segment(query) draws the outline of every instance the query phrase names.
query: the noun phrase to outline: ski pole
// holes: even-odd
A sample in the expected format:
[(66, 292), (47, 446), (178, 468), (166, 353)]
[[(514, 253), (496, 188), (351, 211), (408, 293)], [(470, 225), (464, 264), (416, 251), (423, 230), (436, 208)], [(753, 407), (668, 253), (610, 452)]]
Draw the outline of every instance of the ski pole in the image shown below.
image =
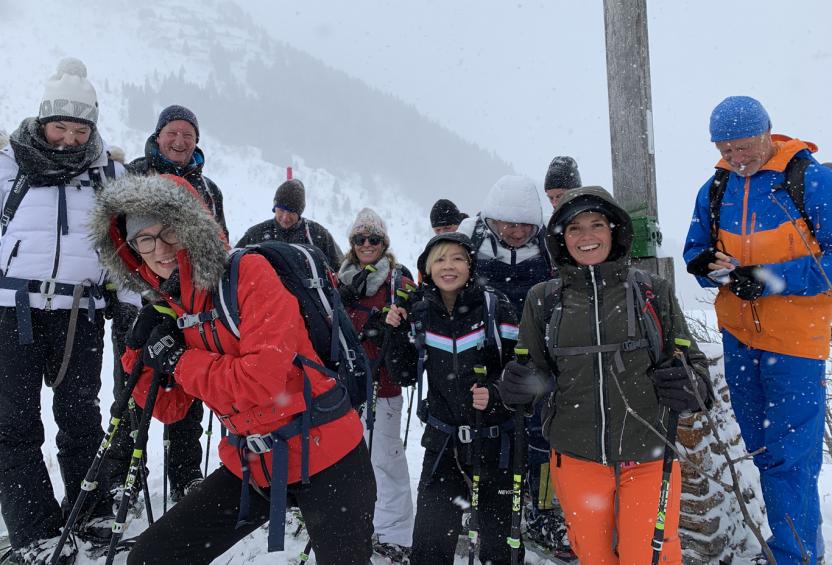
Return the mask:
[[(520, 565), (521, 528), (522, 514), (522, 486), (525, 473), (526, 440), (525, 433), (525, 406), (520, 405), (515, 407), (514, 419), (515, 431), (515, 439), (513, 461), (512, 514), (510, 537), (506, 540), (511, 548), (511, 565)], [(515, 348), (515, 355), (518, 363), (525, 365), (529, 360), (529, 353), (527, 348)]]
[(409, 430), (411, 419), (413, 405), (413, 401), (415, 394), (414, 388), (409, 386), (409, 395), (407, 415), (406, 422), (406, 426), (403, 444), (404, 449), (406, 449), (408, 440)]
[(212, 434), (213, 416), (213, 411), (209, 411), (209, 423), (205, 435), (207, 436), (206, 441), (206, 449), (204, 469), (204, 477), (208, 477), (208, 471), (210, 452)]
[(129, 378), (119, 398), (115, 399), (110, 409), (110, 421), (107, 432), (104, 436), (101, 443), (81, 485), (81, 490), (74, 504), (60, 537), (57, 545), (49, 561), (50, 565), (55, 565), (58, 561), (62, 549), (71, 531), (74, 527), (88, 493), (93, 491), (98, 487), (97, 479), (102, 462), (114, 439), (129, 401), (132, 397), (132, 392), (141, 375), (143, 364), (139, 359), (131, 372)]
[[(473, 463), (471, 489), (471, 513), (468, 533), (469, 541), (468, 564), (474, 565), (475, 557), (479, 549), (479, 514), (478, 501), (480, 478), (482, 467), (481, 461), (482, 447), (482, 440), (480, 434), (480, 430), (482, 426), (483, 411), (474, 407), (474, 438), (472, 448)], [(483, 365), (475, 365), (473, 369), (477, 377), (475, 385), (479, 388), (485, 386), (487, 368)]]
[(369, 435), (368, 450), (370, 458), (372, 458), (373, 443), (375, 427), (375, 420), (379, 386), (379, 381), (374, 379), (371, 399), (368, 399), (368, 406), (366, 418), (366, 423), (369, 430)]
[(168, 476), (169, 472), (170, 430), (169, 424), (165, 423), (163, 427), (163, 514), (167, 514), (168, 504), (168, 488), (169, 480)]
[[(154, 519), (150, 494), (146, 471), (147, 467), (147, 458), (145, 453), (142, 458), (142, 464), (139, 468), (139, 478), (141, 482), (145, 503), (148, 524), (151, 525), (154, 523)], [(138, 431), (139, 422), (136, 413), (136, 407), (135, 400), (131, 397), (129, 402), (128, 409), (130, 413), (131, 425), (131, 437), (135, 446), (135, 441)]]
[(300, 559), (298, 565), (305, 565), (310, 557), (312, 548), (311, 538), (307, 543), (304, 549), (300, 555)]
[(126, 521), (126, 517), (132, 492), (135, 487), (135, 482), (139, 472), (148, 438), (148, 433), (153, 411), (157, 398), (161, 381), (165, 374), (155, 370), (147, 397), (137, 435), (117, 514), (112, 527), (112, 533), (106, 561), (106, 565), (112, 565), (116, 552), (116, 548), (122, 537)]
[[(374, 383), (372, 403), (369, 408), (366, 421), (370, 433), (368, 450), (371, 458), (372, 454), (375, 424), (376, 406), (378, 394), (378, 389), (380, 385), (380, 371), (392, 342), (392, 326), (385, 323), (383, 333), (383, 337), (381, 349), (373, 371), (373, 379)], [(409, 300), (410, 294), (416, 288), (411, 285), (403, 282), (403, 277), (398, 269), (391, 278), (390, 289), (390, 306), (402, 307)], [(383, 308), (382, 313), (389, 313), (390, 307)]]
[[(658, 565), (663, 547), (665, 532), (666, 515), (670, 490), (670, 483), (673, 463), (676, 455), (670, 445), (675, 445), (679, 413), (670, 409), (668, 420), (662, 468), (662, 477), (656, 522), (651, 545), (653, 551), (652, 556), (652, 565)], [(675, 343), (678, 347), (675, 353), (676, 357), (685, 355), (686, 349), (691, 345), (687, 339), (676, 338)]]

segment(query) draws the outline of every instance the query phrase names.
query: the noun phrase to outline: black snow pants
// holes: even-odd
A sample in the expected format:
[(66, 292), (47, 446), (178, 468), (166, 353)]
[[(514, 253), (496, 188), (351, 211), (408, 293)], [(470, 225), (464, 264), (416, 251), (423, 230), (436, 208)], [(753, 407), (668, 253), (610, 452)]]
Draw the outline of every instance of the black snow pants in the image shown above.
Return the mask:
[[(268, 520), (269, 501), (250, 487), (250, 524), (236, 529), (239, 508), (241, 480), (223, 466), (208, 476), (196, 490), (189, 494), (143, 533), (128, 556), (127, 565), (171, 564), (191, 565), (208, 564)], [(311, 540), (316, 562), (320, 565), (369, 565), (372, 549), (373, 517), (376, 495), (376, 488), (369, 456), (365, 443), (361, 441), (350, 453), (333, 465), (310, 477), (310, 485), (305, 488), (298, 483), (288, 486), (287, 504), (299, 506)]]
[[(202, 423), (204, 412), (203, 404), (199, 399), (195, 399), (185, 417), (181, 420), (169, 425), (169, 462), (168, 475), (172, 493), (181, 492), (195, 479), (202, 478), (201, 468), (203, 452), (200, 439), (203, 432)], [(123, 484), (128, 472), (134, 442), (130, 436), (130, 417), (126, 413), (123, 418), (126, 425), (120, 426), (107, 456), (106, 471), (109, 475), (109, 481), (114, 487)], [(120, 360), (125, 348), (125, 340), (129, 327), (123, 327), (128, 320), (121, 320), (116, 315), (113, 320), (112, 331), (113, 350), (115, 355), (114, 364), (114, 379), (113, 394), (116, 399), (122, 394), (128, 377), (122, 369)], [(137, 406), (135, 410), (135, 422), (141, 422), (142, 410)]]
[[(58, 535), (63, 524), (61, 505), (56, 501), (41, 449), (45, 436), (41, 415), (41, 395), (44, 381), (52, 382), (58, 373), (64, 354), (70, 311), (31, 309), (34, 343), (29, 345), (19, 345), (16, 312), (14, 307), (0, 307), (0, 434), (0, 507), (13, 547), (20, 548), (33, 541)], [(71, 356), (64, 379), (53, 391), (52, 410), (57, 430), (55, 440), (58, 448), (57, 461), (64, 484), (65, 495), (64, 506), (70, 506), (79, 495), (81, 483), (103, 437), (98, 397), (101, 383), (104, 326), (103, 313), (98, 310), (90, 323), (85, 309), (79, 311)]]
[[(410, 565), (452, 565), (459, 536), (462, 529), (462, 518), (463, 508), (459, 501), (470, 501), (471, 495), (468, 483), (472, 475), (472, 466), (465, 464), (465, 457), (458, 455), (452, 441), (441, 457), (436, 470), (432, 473), (439, 452), (426, 450), (418, 489), (417, 504)], [(493, 565), (507, 565), (511, 562), (510, 549), (506, 541), (511, 528), (512, 484), (511, 464), (507, 469), (499, 469), (498, 457), (492, 457), (496, 450), (484, 448), (483, 462), (478, 496), (480, 545), (479, 558), (481, 562)], [(524, 552), (521, 545), (520, 563), (523, 559)], [(499, 439), (486, 441), (499, 444)]]

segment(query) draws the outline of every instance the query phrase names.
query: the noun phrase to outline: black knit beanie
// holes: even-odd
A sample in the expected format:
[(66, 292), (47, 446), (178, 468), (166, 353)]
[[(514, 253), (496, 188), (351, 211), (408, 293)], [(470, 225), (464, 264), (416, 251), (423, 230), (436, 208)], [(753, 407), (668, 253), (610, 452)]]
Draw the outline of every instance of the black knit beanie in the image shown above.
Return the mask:
[(439, 199), (433, 206), (430, 213), (431, 228), (441, 227), (460, 224), (464, 216), (453, 202), (447, 199)]
[(572, 157), (566, 156), (555, 156), (551, 162), (546, 173), (544, 184), (544, 190), (557, 189), (572, 189), (582, 187), (581, 179), (576, 161)]
[(305, 188), (302, 182), (297, 179), (290, 179), (281, 184), (276, 191), (273, 204), (273, 211), (278, 208), (301, 215), (305, 208)]
[(186, 107), (178, 105), (171, 105), (166, 108), (160, 113), (155, 130), (154, 135), (158, 137), (159, 132), (169, 123), (176, 120), (184, 120), (191, 124), (194, 128), (196, 135), (196, 142), (199, 142), (199, 127), (197, 119), (194, 113)]

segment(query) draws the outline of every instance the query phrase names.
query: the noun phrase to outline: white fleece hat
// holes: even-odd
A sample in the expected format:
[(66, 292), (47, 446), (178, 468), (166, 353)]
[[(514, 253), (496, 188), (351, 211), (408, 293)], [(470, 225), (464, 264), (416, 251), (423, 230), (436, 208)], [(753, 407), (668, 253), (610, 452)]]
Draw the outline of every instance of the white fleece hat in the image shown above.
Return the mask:
[(542, 209), (534, 181), (525, 176), (513, 175), (506, 175), (499, 179), (490, 190), (486, 197), (481, 209), (481, 214), (483, 218), (506, 222), (530, 224), (538, 226), (542, 225)]
[(61, 60), (54, 75), (47, 81), (38, 116), (41, 123), (60, 120), (65, 120), (86, 123), (94, 126), (97, 122), (99, 112), (96, 91), (87, 79), (87, 70), (83, 62), (78, 59), (69, 57)]

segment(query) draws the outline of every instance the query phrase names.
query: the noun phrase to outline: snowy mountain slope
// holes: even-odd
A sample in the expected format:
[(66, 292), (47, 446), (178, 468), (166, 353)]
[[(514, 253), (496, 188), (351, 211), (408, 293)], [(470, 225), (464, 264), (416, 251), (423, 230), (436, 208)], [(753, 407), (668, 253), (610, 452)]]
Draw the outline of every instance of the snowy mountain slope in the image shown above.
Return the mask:
[(159, 109), (175, 102), (191, 107), (199, 117), (203, 138), (200, 144), (210, 158), (221, 150), (207, 134), (229, 145), (260, 147), (265, 160), (281, 166), (299, 154), (316, 168), (324, 168), (339, 176), (361, 176), (363, 184), (376, 190), (407, 193), (424, 208), (439, 198), (486, 188), (511, 169), (505, 162), (423, 116), (393, 96), (378, 91), (269, 36), (262, 29), (270, 22), (255, 22), (232, 2), (210, 0), (197, 5), (181, 0), (135, 3), (124, 0), (92, 0), (81, 5), (49, 0), (30, 4), (0, 0), (0, 67), (4, 80), (0, 80), (0, 127), (11, 132), (23, 118), (36, 113), (44, 82), (62, 56), (79, 56), (87, 65), (91, 82), (97, 87), (101, 109), (100, 128), (106, 140), (125, 147), (129, 158), (141, 153), (147, 132), (152, 131)]

